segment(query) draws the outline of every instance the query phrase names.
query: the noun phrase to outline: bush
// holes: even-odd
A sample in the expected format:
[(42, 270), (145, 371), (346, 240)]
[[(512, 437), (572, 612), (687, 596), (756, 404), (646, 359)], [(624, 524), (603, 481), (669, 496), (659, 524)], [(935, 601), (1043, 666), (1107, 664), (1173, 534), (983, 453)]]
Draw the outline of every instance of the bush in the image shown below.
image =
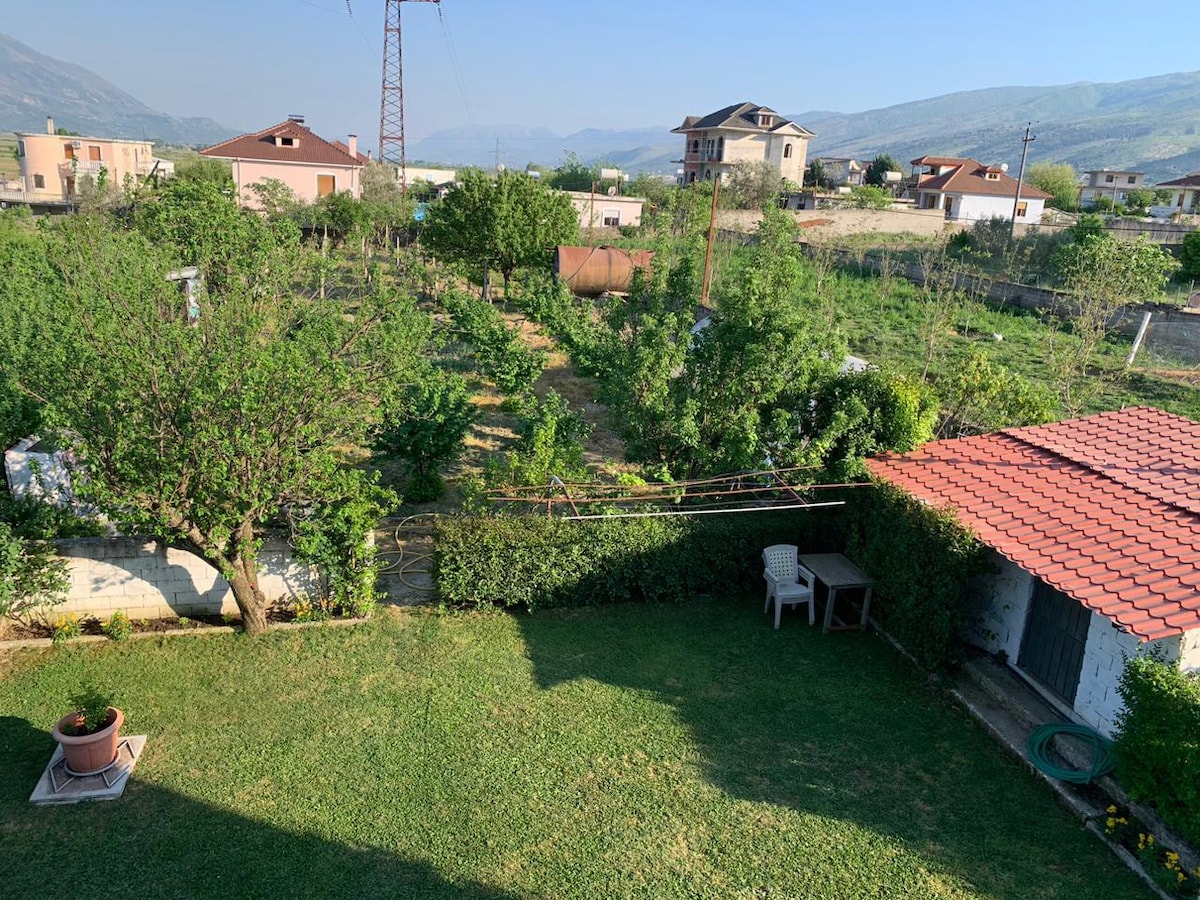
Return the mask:
[(1118, 690), (1126, 706), (1117, 719), (1118, 776), (1133, 798), (1154, 806), (1165, 823), (1177, 831), (1191, 844), (1200, 846), (1200, 678), (1181, 672), (1176, 666), (1151, 657), (1129, 659)]
[(54, 546), (47, 541), (23, 537), (14, 527), (0, 521), (0, 615), (21, 619), (56, 605), (63, 599), (70, 585), (65, 563), (55, 555)]
[(873, 490), (853, 493), (847, 516), (846, 553), (876, 578), (873, 613), (922, 666), (935, 670), (953, 669), (961, 660), (960, 636), (965, 624), (970, 579), (987, 571), (986, 547), (959, 525), (951, 512), (926, 506), (897, 488), (879, 482)]
[(101, 631), (113, 641), (122, 641), (128, 639), (132, 633), (132, 624), (126, 613), (118, 610), (113, 612), (107, 621), (102, 624)]
[(531, 400), (522, 414), (516, 449), (508, 454), (503, 468), (493, 466), (489, 472), (489, 480), (496, 484), (530, 485), (547, 484), (553, 475), (567, 482), (585, 480), (588, 474), (584, 459), (584, 443), (592, 429), (578, 412), (572, 411), (567, 401), (551, 389), (542, 401)]
[(1194, 231), (1185, 235), (1183, 239), (1180, 257), (1182, 265), (1179, 273), (1181, 278), (1194, 279), (1200, 279), (1200, 231)]
[(454, 606), (537, 608), (592, 605), (626, 600), (679, 601), (700, 595), (758, 589), (762, 584), (761, 549), (775, 543), (797, 543), (807, 552), (831, 551), (836, 545), (837, 511), (814, 510), (805, 512), (767, 512), (722, 516), (593, 520), (581, 522), (535, 517), (483, 517), (444, 519), (437, 525), (434, 575), (441, 601)]
[(442, 299), (443, 304), (474, 349), (475, 358), (482, 374), (493, 379), (502, 392), (511, 396), (526, 394), (540, 375), (548, 359), (546, 352), (530, 350), (521, 339), (517, 328), (507, 326), (498, 312), (489, 303), (456, 291), (449, 291)]

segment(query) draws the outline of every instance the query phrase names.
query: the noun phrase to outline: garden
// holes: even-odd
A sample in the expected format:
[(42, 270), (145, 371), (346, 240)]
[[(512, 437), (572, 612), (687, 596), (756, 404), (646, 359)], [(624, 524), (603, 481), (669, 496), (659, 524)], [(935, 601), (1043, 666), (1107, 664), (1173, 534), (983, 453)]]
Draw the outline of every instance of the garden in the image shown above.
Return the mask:
[[(822, 635), (791, 616), (774, 632), (755, 593), (693, 601), (520, 613), (389, 611), (356, 628), (148, 639), (6, 653), (0, 660), (0, 743), (6, 754), (0, 797), (4, 842), (0, 878), (13, 896), (61, 895), (86, 883), (96, 896), (507, 897), (1114, 898), (1145, 898), (1145, 888), (1031, 777), (878, 636), (867, 634)], [(125, 732), (150, 737), (124, 798), (114, 803), (32, 808), (26, 800), (54, 745), (49, 732), (69, 696), (88, 683), (112, 690), (126, 716)]]

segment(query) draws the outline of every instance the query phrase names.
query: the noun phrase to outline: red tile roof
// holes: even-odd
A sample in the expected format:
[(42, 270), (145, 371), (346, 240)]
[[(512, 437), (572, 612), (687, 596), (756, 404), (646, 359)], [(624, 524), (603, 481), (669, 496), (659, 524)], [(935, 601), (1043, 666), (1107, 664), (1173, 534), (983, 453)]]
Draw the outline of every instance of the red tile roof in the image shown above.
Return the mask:
[[(1016, 197), (1017, 181), (1005, 174), (997, 167), (987, 166), (973, 159), (927, 156), (912, 160), (912, 166), (950, 167), (950, 171), (943, 174), (925, 174), (918, 177), (917, 190), (994, 196)], [(1021, 199), (1049, 199), (1052, 195), (1025, 182), (1021, 188)], [(998, 177), (992, 179), (985, 178), (985, 174), (989, 172)]]
[(1200, 187), (1200, 172), (1192, 173), (1184, 177), (1159, 183), (1156, 187)]
[[(346, 146), (340, 147), (320, 137), (302, 124), (289, 120), (254, 133), (242, 135), (201, 151), (201, 155), (218, 158), (233, 159), (245, 159), (278, 162), (295, 162), (322, 165), (356, 167), (365, 165), (365, 158), (360, 153), (358, 159), (350, 155)], [(291, 137), (297, 142), (294, 147), (277, 146), (275, 137)]]
[(880, 456), (867, 462), (873, 475), (936, 507), (953, 507), (960, 522), (974, 531), (981, 540), (1024, 569), (1148, 642), (1200, 627), (1200, 423), (1151, 408), (1137, 407), (1046, 425), (1012, 429), (982, 436), (932, 442), (909, 454)]

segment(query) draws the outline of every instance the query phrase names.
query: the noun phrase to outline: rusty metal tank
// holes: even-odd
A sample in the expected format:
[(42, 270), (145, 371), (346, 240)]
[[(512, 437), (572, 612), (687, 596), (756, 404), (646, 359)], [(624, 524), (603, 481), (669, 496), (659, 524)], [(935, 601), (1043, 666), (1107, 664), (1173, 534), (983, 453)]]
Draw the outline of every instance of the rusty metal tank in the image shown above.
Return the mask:
[(575, 295), (594, 296), (610, 291), (625, 292), (630, 289), (635, 268), (649, 268), (654, 254), (650, 251), (629, 252), (613, 247), (586, 247), (558, 246), (555, 251), (554, 270), (556, 277), (565, 282)]

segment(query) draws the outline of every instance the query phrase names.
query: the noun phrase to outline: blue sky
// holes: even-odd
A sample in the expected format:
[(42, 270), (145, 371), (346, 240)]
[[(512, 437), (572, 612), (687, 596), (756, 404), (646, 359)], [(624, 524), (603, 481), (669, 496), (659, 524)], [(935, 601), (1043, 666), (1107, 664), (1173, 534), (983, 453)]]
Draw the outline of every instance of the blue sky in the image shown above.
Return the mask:
[[(406, 111), (410, 140), (446, 127), (506, 124), (548, 128), (562, 135), (584, 127), (610, 128), (676, 125), (687, 114), (700, 114), (746, 99), (792, 114), (818, 109), (854, 112), (955, 91), (1003, 85), (1122, 80), (1200, 68), (1191, 34), (1200, 17), (1194, 1), (1161, 0), (1131, 13), (1129, 4), (1097, 0), (1084, 7), (1056, 0), (999, 4), (805, 3), (789, 0), (707, 3), (700, 0), (612, 0), (589, 4), (546, 0), (444, 0), (444, 25), (433, 3), (406, 2), (403, 7)], [(258, 129), (294, 113), (305, 113), (312, 128), (330, 137), (356, 131), (370, 147), (377, 133), (383, 0), (351, 0), (352, 17), (344, 0), (118, 0), (115, 14), (97, 16), (95, 2), (55, 0), (53, 17), (29, 2), (0, 16), (0, 29), (44, 53), (88, 67), (158, 110), (175, 115), (207, 116), (236, 129)]]

